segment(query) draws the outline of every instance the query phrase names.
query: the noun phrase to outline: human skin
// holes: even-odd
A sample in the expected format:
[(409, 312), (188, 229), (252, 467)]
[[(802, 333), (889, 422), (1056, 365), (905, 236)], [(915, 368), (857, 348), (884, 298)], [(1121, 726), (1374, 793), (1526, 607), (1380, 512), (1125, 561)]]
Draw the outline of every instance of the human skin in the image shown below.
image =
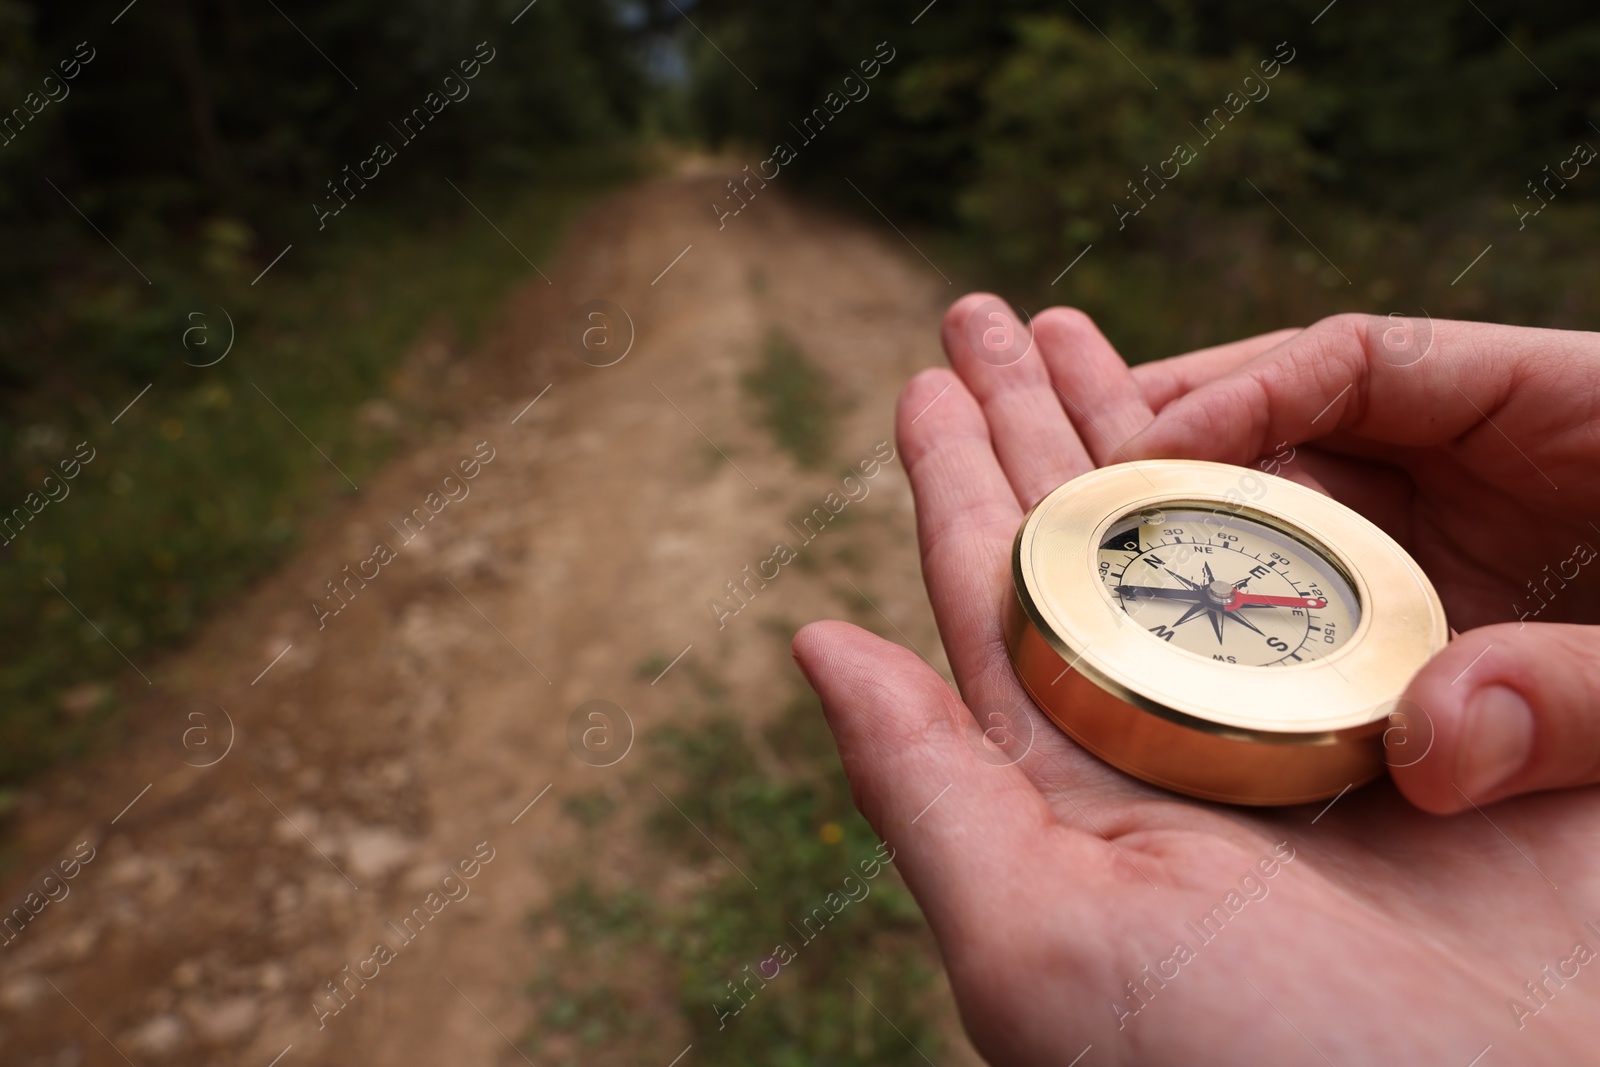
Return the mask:
[[(1600, 958), (1573, 963), (1578, 942), (1600, 950), (1600, 835), (1600, 764), (1600, 630), (1595, 629), (1599, 560), (1536, 600), (1527, 585), (1562, 567), (1580, 541), (1600, 548), (1600, 336), (1439, 320), (1424, 355), (1386, 348), (1390, 319), (1349, 315), (1130, 370), (1084, 314), (1055, 308), (1032, 320), (1033, 347), (1018, 363), (996, 367), (971, 350), (967, 318), (993, 296), (973, 293), (950, 308), (942, 331), (952, 370), (924, 370), (903, 391), (897, 415), (900, 448), (915, 493), (924, 578), (960, 697), (917, 655), (843, 622), (815, 622), (796, 635), (793, 655), (821, 698), (858, 806), (887, 842), (940, 943), (966, 1029), (994, 1064), (1071, 1064), (1145, 1064), (1575, 1063), (1591, 1059), (1600, 1023)], [(1458, 637), (1423, 669), (1406, 692), (1420, 726), (1392, 732), (1389, 777), (1323, 805), (1251, 810), (1180, 798), (1120, 773), (1074, 745), (1032, 706), (1008, 663), (1000, 627), (1012, 539), (1026, 510), (1057, 485), (1097, 465), (1166, 455), (1250, 464), (1287, 444), (1296, 452), (1284, 474), (1323, 488), (1397, 537), (1434, 581)], [(1188, 929), (1286, 842), (1293, 855), (1208, 943)], [(1195, 954), (1160, 984), (1145, 977), (1173, 955), (1180, 938)], [(983, 734), (998, 708), (1008, 728)]]

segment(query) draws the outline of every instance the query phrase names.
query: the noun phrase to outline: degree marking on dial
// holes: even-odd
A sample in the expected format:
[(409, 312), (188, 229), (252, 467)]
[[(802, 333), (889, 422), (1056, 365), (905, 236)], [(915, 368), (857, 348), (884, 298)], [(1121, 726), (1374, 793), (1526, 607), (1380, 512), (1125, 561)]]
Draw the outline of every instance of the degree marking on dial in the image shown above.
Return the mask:
[[(1263, 557), (1235, 541), (1219, 542), (1216, 536), (1175, 535), (1144, 540), (1141, 534), (1152, 526), (1141, 522), (1128, 532), (1102, 542), (1102, 551), (1115, 551), (1124, 558), (1118, 571), (1104, 571), (1103, 578), (1124, 612), (1134, 604), (1157, 598), (1164, 602), (1191, 599), (1183, 594), (1197, 595), (1213, 584), (1228, 586), (1250, 597), (1235, 599), (1255, 601), (1234, 606), (1259, 610), (1266, 607), (1288, 608), (1288, 612), (1262, 612), (1253, 616), (1263, 624), (1258, 626), (1243, 615), (1227, 611), (1271, 646), (1283, 643), (1283, 638), (1298, 636), (1295, 646), (1270, 662), (1275, 664), (1301, 663), (1320, 658), (1324, 645), (1309, 635), (1313, 632), (1325, 637), (1330, 631), (1321, 623), (1324, 609), (1332, 605), (1331, 597), (1320, 593), (1313, 595), (1298, 579), (1308, 565), (1314, 571), (1317, 564), (1272, 551)], [(1214, 573), (1203, 574), (1209, 580), (1203, 584), (1169, 566), (1169, 560), (1181, 558), (1184, 570), (1195, 574), (1211, 571), (1210, 561), (1236, 560), (1255, 572), (1234, 580), (1215, 581)], [(1215, 636), (1219, 620), (1211, 618), (1211, 607), (1219, 600), (1214, 593), (1198, 610), (1192, 600), (1169, 624), (1151, 628), (1152, 633), (1171, 642), (1176, 627), (1205, 613)], [(1176, 585), (1168, 585), (1165, 580), (1141, 590), (1130, 573), (1130, 564), (1144, 558), (1150, 570), (1159, 570)], [(1277, 575), (1295, 598), (1284, 597), (1273, 589), (1259, 594), (1249, 592), (1255, 578)], [(1270, 621), (1273, 631), (1285, 626), (1299, 634), (1269, 634), (1263, 629)], [(1225, 651), (1229, 643), (1224, 622), (1218, 642)], [(1185, 550), (1176, 557), (1161, 554), (1178, 545)], [(1203, 570), (1194, 570), (1194, 563), (1201, 563)], [(1286, 600), (1290, 603), (1274, 604), (1272, 600)]]

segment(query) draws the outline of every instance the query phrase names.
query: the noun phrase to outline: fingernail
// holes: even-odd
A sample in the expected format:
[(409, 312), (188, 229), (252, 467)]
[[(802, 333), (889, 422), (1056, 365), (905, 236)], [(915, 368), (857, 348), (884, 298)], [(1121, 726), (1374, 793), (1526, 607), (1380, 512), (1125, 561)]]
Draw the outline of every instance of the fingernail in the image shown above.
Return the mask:
[(1504, 686), (1489, 686), (1478, 691), (1467, 701), (1463, 737), (1463, 746), (1458, 764), (1457, 780), (1462, 791), (1475, 800), (1484, 797), (1506, 782), (1526, 764), (1533, 746), (1534, 720), (1530, 707), (1520, 694)]

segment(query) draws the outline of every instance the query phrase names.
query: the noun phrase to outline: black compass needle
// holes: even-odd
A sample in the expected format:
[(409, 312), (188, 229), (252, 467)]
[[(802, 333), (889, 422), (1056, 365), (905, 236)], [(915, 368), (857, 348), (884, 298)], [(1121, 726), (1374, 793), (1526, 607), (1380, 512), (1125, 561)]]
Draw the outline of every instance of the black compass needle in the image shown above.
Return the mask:
[(1123, 584), (1117, 586), (1116, 590), (1121, 596), (1133, 599), (1155, 597), (1171, 599), (1194, 603), (1202, 601), (1204, 594), (1198, 589), (1179, 589), (1164, 587)]
[(1180, 575), (1168, 568), (1162, 568), (1169, 574), (1191, 590), (1199, 590), (1203, 587)]
[(1237, 612), (1231, 612), (1230, 617), (1237, 621), (1248, 629), (1262, 636), (1266, 636), (1260, 629), (1253, 624), (1243, 615)]

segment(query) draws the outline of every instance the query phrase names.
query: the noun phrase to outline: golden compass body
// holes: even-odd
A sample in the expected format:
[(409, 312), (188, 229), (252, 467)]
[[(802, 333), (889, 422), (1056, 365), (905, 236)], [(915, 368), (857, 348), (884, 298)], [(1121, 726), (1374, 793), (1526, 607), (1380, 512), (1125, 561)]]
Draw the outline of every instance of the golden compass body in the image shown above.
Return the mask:
[(1328, 798), (1383, 773), (1383, 734), (1405, 685), (1449, 637), (1442, 607), (1427, 577), (1398, 544), (1362, 516), (1330, 498), (1293, 482), (1239, 467), (1194, 461), (1156, 460), (1099, 468), (1059, 487), (1033, 508), (1018, 531), (1012, 558), (1016, 596), (1008, 599), (1005, 636), (1014, 667), (1033, 700), (1070, 736), (1108, 762), (1153, 784), (1206, 799), (1262, 806)]

